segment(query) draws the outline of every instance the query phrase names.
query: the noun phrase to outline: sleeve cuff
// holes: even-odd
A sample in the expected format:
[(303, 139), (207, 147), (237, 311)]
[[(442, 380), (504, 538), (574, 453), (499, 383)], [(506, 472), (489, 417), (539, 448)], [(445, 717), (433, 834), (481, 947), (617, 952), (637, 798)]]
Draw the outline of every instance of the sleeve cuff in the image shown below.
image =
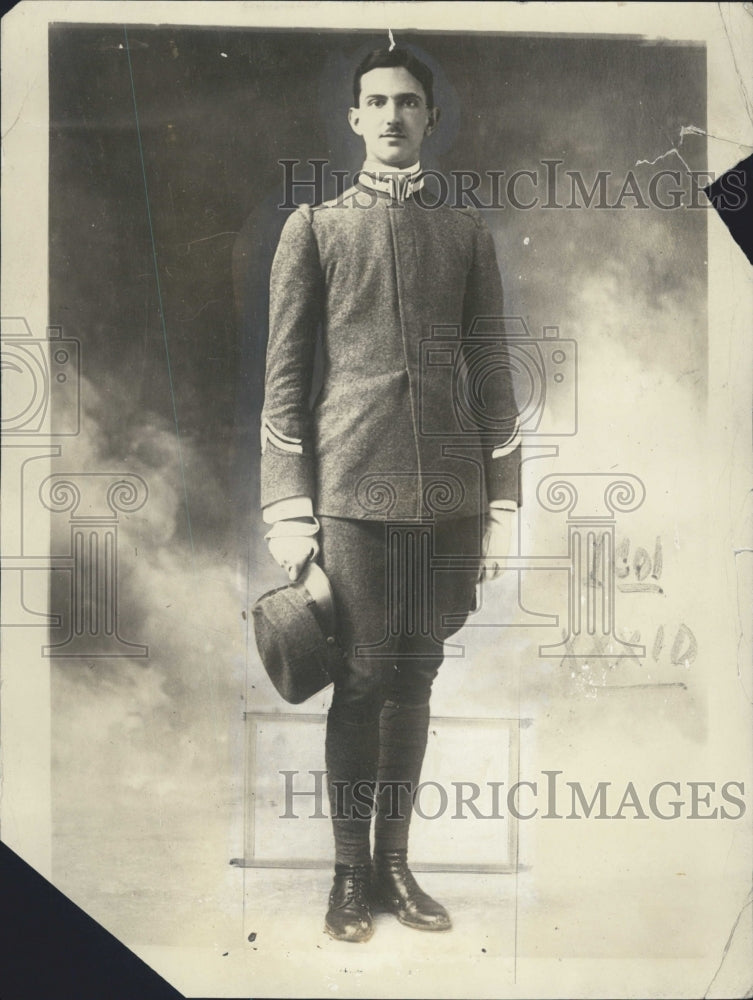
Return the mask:
[(489, 501), (489, 509), (505, 510), (515, 512), (518, 510), (518, 505), (516, 501), (500, 499), (498, 500)]
[(320, 528), (319, 522), (315, 517), (309, 521), (303, 521), (296, 519), (286, 519), (275, 522), (270, 529), (264, 536), (267, 541), (277, 538), (304, 537), (314, 537), (318, 532)]
[(262, 513), (263, 521), (268, 524), (273, 524), (279, 521), (294, 518), (309, 517), (314, 518), (312, 498), (305, 496), (295, 496), (273, 502), (264, 508)]

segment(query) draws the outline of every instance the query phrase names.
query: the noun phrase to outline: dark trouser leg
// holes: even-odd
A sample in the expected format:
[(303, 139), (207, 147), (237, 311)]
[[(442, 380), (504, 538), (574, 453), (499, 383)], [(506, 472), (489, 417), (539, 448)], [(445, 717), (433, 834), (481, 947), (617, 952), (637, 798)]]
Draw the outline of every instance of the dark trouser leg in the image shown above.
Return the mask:
[(384, 585), (384, 524), (321, 517), (321, 563), (330, 580), (335, 596), (339, 641), (346, 655), (342, 676), (335, 678), (333, 699), (328, 717), (325, 749), (329, 795), (337, 864), (359, 865), (370, 862), (370, 830), (379, 746), (379, 715), (385, 696), (385, 680), (392, 668), (392, 658), (363, 656), (359, 653), (358, 646), (380, 643), (386, 632)]
[[(432, 684), (442, 663), (441, 643), (458, 629), (462, 618), (467, 615), (474, 599), (476, 573), (474, 568), (453, 569), (430, 574), (422, 580), (418, 563), (411, 577), (414, 590), (422, 588), (425, 606), (432, 610), (430, 634), (421, 634), (420, 628), (401, 638), (396, 666), (391, 674), (387, 697), (380, 719), (380, 744), (375, 844), (375, 851), (406, 850), (414, 795), (419, 782), (426, 746), (430, 715), (429, 703)], [(479, 524), (474, 517), (436, 524), (432, 530), (433, 556), (469, 558), (478, 554)], [(447, 616), (460, 617), (451, 625)], [(416, 614), (414, 621), (418, 623), (423, 617)]]
[(352, 865), (369, 864), (371, 857), (369, 836), (376, 778), (379, 732), (379, 719), (375, 713), (364, 721), (353, 721), (335, 710), (330, 710), (327, 722), (325, 749), (325, 759), (328, 775), (328, 789), (331, 818), (335, 842), (335, 863)]
[[(363, 940), (370, 931), (370, 916), (360, 903), (361, 867), (369, 855), (370, 789), (377, 775), (385, 785), (408, 784), (408, 795), (391, 803), (399, 812), (393, 826), (388, 826), (390, 809), (383, 807), (375, 832), (377, 851), (374, 890), (403, 923), (424, 929), (441, 930), (451, 926), (446, 910), (419, 889), (406, 865), (406, 849), (413, 793), (419, 781), (427, 737), (430, 687), (441, 662), (441, 641), (458, 628), (444, 625), (444, 614), (466, 615), (472, 603), (475, 573), (464, 570), (419, 580), (417, 562), (404, 580), (407, 587), (428, 587), (433, 613), (432, 636), (398, 635), (389, 640), (388, 614), (388, 567), (384, 524), (321, 517), (321, 561), (334, 590), (340, 641), (347, 655), (342, 675), (337, 678), (327, 726), (327, 766), (336, 853), (336, 874), (326, 928), (339, 939)], [(478, 520), (466, 519), (435, 530), (435, 555), (478, 554)], [(411, 600), (411, 593), (401, 592), (399, 602)], [(379, 656), (368, 656), (378, 648)]]
[(430, 717), (429, 698), (432, 681), (440, 665), (435, 659), (405, 661), (395, 668), (392, 684), (380, 715), (379, 726), (379, 763), (378, 767), (375, 830), (375, 851), (407, 850), (413, 799), (419, 782), (426, 747)]
[(402, 670), (396, 670), (390, 698), (384, 705), (380, 718), (380, 743), (375, 838), (373, 891), (375, 900), (397, 915), (398, 919), (409, 926), (425, 930), (445, 930), (450, 928), (451, 921), (444, 907), (424, 892), (416, 882), (407, 864), (408, 837), (413, 801), (419, 781), (427, 740), (429, 720), (429, 690), (440, 661), (429, 658), (405, 661)]
[[(419, 581), (419, 585), (426, 586), (432, 612), (431, 636), (415, 634), (402, 640), (386, 703), (381, 712), (373, 891), (376, 900), (396, 915), (403, 924), (422, 930), (441, 931), (451, 928), (451, 920), (445, 908), (420, 888), (407, 864), (408, 836), (414, 798), (419, 782), (427, 742), (431, 685), (443, 659), (437, 652), (437, 640), (444, 640), (455, 632), (473, 604), (476, 571), (472, 568), (432, 574), (428, 581)], [(447, 525), (437, 525), (433, 533), (433, 554), (471, 556), (478, 554), (478, 520), (466, 519)], [(457, 616), (452, 625), (445, 619), (448, 615)]]
[(407, 850), (409, 826), (412, 812), (412, 803), (419, 780), (426, 746), (429, 721), (429, 706), (400, 706), (388, 701), (381, 712), (379, 735), (380, 744), (375, 826), (375, 852), (400, 849)]

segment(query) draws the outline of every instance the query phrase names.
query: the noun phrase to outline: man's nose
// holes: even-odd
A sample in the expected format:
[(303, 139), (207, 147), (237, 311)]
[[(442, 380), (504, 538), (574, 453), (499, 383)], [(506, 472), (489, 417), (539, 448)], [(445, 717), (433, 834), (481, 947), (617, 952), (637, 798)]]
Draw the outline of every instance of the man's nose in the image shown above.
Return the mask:
[(396, 101), (390, 101), (388, 100), (385, 106), (386, 119), (389, 124), (401, 122), (401, 105)]

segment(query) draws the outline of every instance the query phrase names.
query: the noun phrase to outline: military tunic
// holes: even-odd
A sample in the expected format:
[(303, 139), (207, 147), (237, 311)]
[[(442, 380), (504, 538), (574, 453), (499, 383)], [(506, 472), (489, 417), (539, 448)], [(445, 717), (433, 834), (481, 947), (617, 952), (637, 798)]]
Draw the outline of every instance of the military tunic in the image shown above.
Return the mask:
[[(519, 422), (501, 319), (503, 312), (502, 289), (492, 237), (476, 209), (456, 208), (414, 195), (401, 202), (357, 183), (339, 198), (315, 207), (302, 206), (287, 218), (273, 263), (270, 282), (270, 322), (262, 428), (261, 502), (264, 507), (289, 497), (311, 496), (316, 515), (367, 520), (438, 520), (481, 515), (490, 501), (521, 502)], [(319, 338), (324, 359), (323, 385), (313, 405), (310, 401), (315, 352)]]

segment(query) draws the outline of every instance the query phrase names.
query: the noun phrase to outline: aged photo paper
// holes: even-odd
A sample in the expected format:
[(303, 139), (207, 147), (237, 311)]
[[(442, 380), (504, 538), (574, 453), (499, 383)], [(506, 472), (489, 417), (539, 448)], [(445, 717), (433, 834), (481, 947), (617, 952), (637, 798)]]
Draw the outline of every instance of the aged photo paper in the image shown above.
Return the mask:
[[(753, 16), (749, 3), (136, 3), (22, 2), (2, 20), (2, 622), (0, 835), (5, 843), (187, 997), (744, 997), (753, 991), (753, 758), (751, 429), (753, 284), (751, 268), (703, 192), (722, 177), (728, 206), (745, 207), (738, 165), (753, 147)], [(451, 914), (452, 928), (430, 934), (376, 911), (370, 941), (345, 941), (323, 931), (334, 864), (324, 741), (332, 686), (295, 705), (283, 701), (266, 674), (255, 638), (251, 609), (262, 594), (287, 583), (260, 507), (292, 496), (307, 442), (271, 411), (275, 371), (312, 374), (283, 339), (267, 352), (271, 326), (284, 324), (311, 268), (334, 288), (353, 259), (371, 260), (364, 220), (350, 244), (322, 205), (351, 188), (370, 149), (366, 117), (353, 109), (353, 72), (371, 51), (399, 49), (418, 59), (406, 73), (431, 126), (419, 136), (422, 185), (370, 190), (394, 236), (364, 269), (326, 307), (329, 329), (363, 324), (357, 379), (375, 371), (390, 349), (379, 320), (398, 288), (397, 330), (416, 324), (415, 445), (455, 464), (443, 482), (418, 469), (430, 523), (421, 537), (431, 575), (478, 566), (436, 539), (459, 542), (462, 504), (510, 531), (506, 547), (452, 628), (433, 687), (421, 783), (415, 790), (409, 859), (421, 886)], [(391, 554), (414, 545), (401, 502), (403, 433), (397, 420), (346, 378), (338, 383), (360, 415), (329, 434), (330, 469), (361, 468), (352, 497), (321, 480), (313, 502), (325, 558), (352, 522), (384, 524)], [(492, 365), (462, 367), (459, 337), (479, 351), (503, 328), (519, 417), (513, 433), (463, 454), (469, 426), (485, 428)], [(463, 328), (441, 309), (478, 265), (483, 246), (504, 294)], [(519, 455), (520, 506), (504, 484), (491, 496), (493, 462), (507, 459)], [(286, 257), (283, 227), (291, 218), (310, 254)], [(413, 95), (385, 140), (394, 147), (410, 134)], [(448, 226), (477, 249), (445, 252)], [(263, 487), (260, 429), (266, 451), (280, 460)], [(338, 359), (335, 348), (312, 376), (327, 381)], [(281, 515), (285, 525), (314, 523), (301, 509)], [(384, 572), (361, 554), (358, 580)], [(395, 457), (387, 484), (377, 454)]]

